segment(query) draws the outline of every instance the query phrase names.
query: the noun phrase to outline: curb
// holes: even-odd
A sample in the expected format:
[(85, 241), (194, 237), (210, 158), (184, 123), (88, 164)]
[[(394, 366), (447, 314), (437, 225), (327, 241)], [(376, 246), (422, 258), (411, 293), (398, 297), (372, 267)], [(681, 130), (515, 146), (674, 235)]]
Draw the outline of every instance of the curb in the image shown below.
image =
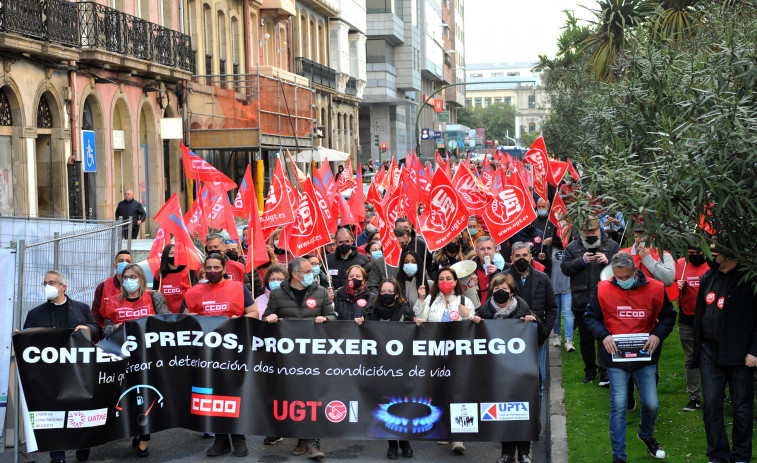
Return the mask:
[(568, 463), (568, 448), (566, 422), (565, 395), (562, 383), (562, 362), (560, 354), (561, 347), (548, 346), (549, 390), (549, 406), (548, 411), (550, 415), (548, 419), (550, 428), (548, 433), (550, 434), (548, 455), (551, 463)]

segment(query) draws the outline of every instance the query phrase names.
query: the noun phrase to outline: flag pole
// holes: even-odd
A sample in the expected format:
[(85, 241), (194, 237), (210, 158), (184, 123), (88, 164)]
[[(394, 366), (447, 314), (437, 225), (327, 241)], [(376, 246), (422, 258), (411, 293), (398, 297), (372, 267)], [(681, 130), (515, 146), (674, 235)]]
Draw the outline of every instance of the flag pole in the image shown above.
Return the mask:
[(331, 279), (329, 273), (329, 269), (327, 261), (324, 254), (323, 257), (321, 252), (322, 248), (325, 252), (325, 246), (322, 246), (322, 247), (318, 249), (318, 257), (322, 264), (326, 269), (326, 274), (329, 287), (333, 289)]
[(383, 258), (385, 273), (385, 278), (389, 279), (388, 278), (388, 269), (387, 265), (386, 258), (385, 256), (381, 257)]

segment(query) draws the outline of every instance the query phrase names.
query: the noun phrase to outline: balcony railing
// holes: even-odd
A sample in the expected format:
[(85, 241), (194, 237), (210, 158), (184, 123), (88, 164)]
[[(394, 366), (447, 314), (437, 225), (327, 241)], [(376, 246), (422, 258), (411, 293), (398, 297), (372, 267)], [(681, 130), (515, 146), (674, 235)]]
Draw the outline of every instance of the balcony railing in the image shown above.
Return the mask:
[(66, 45), (79, 46), (77, 4), (63, 0), (15, 0), (13, 1), (3, 1), (0, 7), (0, 31), (13, 33), (41, 40), (61, 43)]
[(356, 96), (357, 94), (357, 79), (354, 77), (350, 77), (347, 82), (346, 85), (345, 92), (347, 95)]
[(171, 67), (175, 67), (191, 72), (194, 67), (191, 40), (189, 36), (94, 2), (82, 2), (77, 4), (79, 8), (80, 46), (87, 48), (102, 48), (108, 51), (121, 54)]
[(303, 57), (297, 57), (295, 60), (296, 74), (309, 78), (313, 83), (334, 89), (336, 88), (336, 71), (333, 69)]

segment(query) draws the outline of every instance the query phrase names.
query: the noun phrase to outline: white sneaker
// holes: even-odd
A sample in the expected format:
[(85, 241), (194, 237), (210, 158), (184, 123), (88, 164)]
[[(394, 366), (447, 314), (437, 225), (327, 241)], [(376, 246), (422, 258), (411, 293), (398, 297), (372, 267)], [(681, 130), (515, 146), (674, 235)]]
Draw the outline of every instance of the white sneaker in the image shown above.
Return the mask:
[(573, 341), (569, 339), (570, 340), (566, 340), (565, 344), (565, 348), (566, 352), (571, 352), (575, 351), (575, 348), (573, 344)]
[(552, 346), (555, 347), (560, 347), (561, 342), (561, 338), (558, 336), (553, 334), (552, 337)]
[(459, 454), (463, 454), (466, 450), (464, 444), (461, 442), (452, 442), (452, 451)]

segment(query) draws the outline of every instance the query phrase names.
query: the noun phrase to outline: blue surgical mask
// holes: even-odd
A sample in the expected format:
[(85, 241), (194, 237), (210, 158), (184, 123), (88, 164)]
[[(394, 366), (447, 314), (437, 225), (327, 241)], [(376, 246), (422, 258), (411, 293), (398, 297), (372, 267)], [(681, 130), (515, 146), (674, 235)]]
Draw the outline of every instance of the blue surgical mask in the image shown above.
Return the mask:
[(306, 287), (308, 287), (312, 285), (314, 281), (314, 275), (315, 274), (311, 273), (303, 276), (303, 279), (302, 284)]
[(632, 278), (624, 281), (621, 281), (616, 279), (617, 284), (623, 289), (626, 290), (630, 290), (634, 285), (636, 281), (635, 277)]
[(123, 284), (124, 288), (127, 292), (127, 293), (131, 293), (136, 292), (139, 288), (140, 283), (138, 280), (126, 279)]
[(548, 211), (545, 209), (538, 209), (536, 212), (539, 217), (544, 217), (547, 215)]
[(476, 228), (468, 228), (468, 233), (469, 231), (470, 236), (474, 236), (478, 233), (478, 229)]
[(320, 273), (320, 265), (312, 265), (312, 271), (314, 275), (319, 275)]
[(272, 291), (280, 287), (282, 282), (280, 281), (269, 281), (268, 285), (270, 290)]
[(204, 284), (208, 284), (209, 280), (205, 279), (201, 279), (200, 278), (199, 283)]
[(121, 262), (117, 264), (117, 273), (118, 275), (122, 275), (125, 268), (125, 267), (130, 264), (127, 262)]
[(418, 269), (417, 264), (405, 264), (404, 263), (403, 268), (404, 273), (411, 277), (415, 275), (416, 274)]
[(503, 270), (505, 265), (505, 261), (503, 256), (499, 253), (495, 253), (492, 262), (498, 269), (499, 270)]
[(371, 255), (372, 255), (373, 260), (377, 260), (383, 257), (383, 252), (380, 250), (374, 250), (376, 251), (372, 251)]

